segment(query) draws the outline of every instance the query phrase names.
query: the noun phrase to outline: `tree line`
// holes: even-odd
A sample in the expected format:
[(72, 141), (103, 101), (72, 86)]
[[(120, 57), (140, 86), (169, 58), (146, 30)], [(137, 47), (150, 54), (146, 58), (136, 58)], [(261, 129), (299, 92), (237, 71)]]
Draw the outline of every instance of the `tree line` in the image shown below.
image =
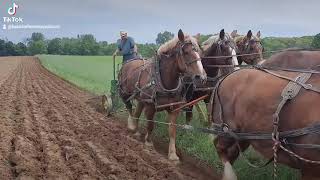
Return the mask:
[[(20, 42), (16, 44), (11, 41), (0, 39), (0, 56), (17, 56), (32, 55), (41, 54), (64, 55), (112, 55), (118, 46), (114, 43), (109, 43), (106, 41), (100, 41), (98, 42), (92, 34), (79, 35), (75, 38), (55, 38), (50, 40), (46, 39), (42, 33), (32, 33), (31, 37), (27, 39), (25, 43)], [(150, 57), (154, 55), (159, 45), (151, 43), (144, 44), (137, 44), (139, 51), (143, 57)]]
[[(109, 43), (106, 41), (100, 41), (98, 42), (92, 34), (79, 35), (75, 38), (62, 38), (46, 39), (42, 33), (32, 33), (31, 37), (27, 39), (25, 43), (20, 42), (16, 44), (10, 41), (0, 39), (0, 56), (18, 56), (42, 54), (65, 55), (112, 55), (117, 47), (116, 43)], [(265, 50), (270, 51), (283, 49), (290, 48), (320, 48), (320, 33), (315, 36), (309, 36), (288, 38), (274, 37), (267, 37), (262, 39), (262, 44)], [(160, 45), (173, 38), (174, 34), (170, 32), (166, 31), (164, 32), (158, 33), (155, 43), (137, 44), (139, 53), (144, 57), (152, 57)], [(200, 42), (202, 42), (209, 38), (212, 35), (200, 35)]]

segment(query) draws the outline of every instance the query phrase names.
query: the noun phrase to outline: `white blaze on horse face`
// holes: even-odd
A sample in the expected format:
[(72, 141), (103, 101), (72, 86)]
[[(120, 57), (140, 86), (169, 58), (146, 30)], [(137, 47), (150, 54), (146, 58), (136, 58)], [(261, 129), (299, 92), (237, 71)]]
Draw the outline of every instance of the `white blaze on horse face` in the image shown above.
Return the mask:
[[(230, 49), (232, 53), (232, 64), (235, 65), (239, 65), (238, 62), (236, 54), (236, 51), (232, 48), (230, 46)], [(236, 70), (241, 69), (239, 67), (235, 67), (234, 70)]]
[(226, 161), (224, 164), (224, 172), (222, 180), (237, 180), (237, 177), (234, 171), (233, 170), (232, 166), (229, 161)]
[[(202, 80), (205, 80), (206, 78), (206, 73), (201, 62), (202, 61), (197, 61), (196, 64), (197, 62), (197, 66), (201, 74), (202, 75), (200, 75)], [(195, 52), (196, 56), (197, 59), (201, 59), (199, 53), (197, 52)]]

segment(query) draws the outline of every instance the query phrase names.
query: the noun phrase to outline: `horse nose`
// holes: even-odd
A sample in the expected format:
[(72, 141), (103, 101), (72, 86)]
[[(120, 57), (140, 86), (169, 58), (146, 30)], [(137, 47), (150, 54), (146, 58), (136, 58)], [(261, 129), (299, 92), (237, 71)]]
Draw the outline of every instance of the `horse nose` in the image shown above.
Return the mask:
[(207, 78), (206, 75), (195, 75), (194, 79), (197, 80), (201, 80), (201, 82), (205, 82)]
[(202, 77), (199, 75), (195, 75), (194, 79), (195, 78), (196, 79), (200, 79)]

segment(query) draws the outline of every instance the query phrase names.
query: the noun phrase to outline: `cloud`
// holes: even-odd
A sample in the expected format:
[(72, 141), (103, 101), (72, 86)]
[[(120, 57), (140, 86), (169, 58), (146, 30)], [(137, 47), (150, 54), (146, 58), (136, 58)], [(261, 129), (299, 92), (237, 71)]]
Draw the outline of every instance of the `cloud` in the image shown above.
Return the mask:
[[(153, 42), (158, 32), (166, 30), (176, 33), (180, 27), (186, 32), (193, 34), (200, 32), (206, 34), (217, 32), (224, 27), (228, 32), (237, 29), (244, 34), (248, 29), (261, 30), (264, 36), (299, 36), (307, 34), (314, 34), (319, 33), (320, 25), (319, 21), (320, 13), (318, 9), (320, 6), (320, 1), (314, 0), (303, 1), (299, 0), (231, 0), (227, 1), (219, 0), (199, 0), (195, 1), (175, 0), (84, 0), (15, 0), (22, 6), (16, 15), (24, 17), (26, 23), (43, 24), (60, 24), (63, 29), (53, 32), (50, 30), (44, 32), (47, 37), (62, 36), (75, 36), (82, 33), (91, 33), (95, 35), (98, 40), (117, 41), (119, 29), (126, 29), (139, 42)], [(0, 31), (1, 36), (5, 36), (15, 41), (20, 40), (22, 36), (29, 36), (29, 31), (16, 31), (8, 32)], [(0, 6), (1, 15), (6, 16), (6, 6)], [(8, 2), (12, 0), (3, 0)]]

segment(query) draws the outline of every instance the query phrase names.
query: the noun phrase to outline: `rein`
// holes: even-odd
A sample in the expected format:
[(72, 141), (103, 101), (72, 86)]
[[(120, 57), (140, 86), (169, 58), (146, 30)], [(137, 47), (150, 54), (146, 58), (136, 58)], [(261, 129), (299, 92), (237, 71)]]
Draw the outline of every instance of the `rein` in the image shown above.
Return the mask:
[[(320, 49), (304, 48), (300, 48), (298, 49), (287, 49), (281, 50), (267, 51), (261, 52), (263, 53), (261, 54), (276, 53), (288, 51), (320, 51)], [(238, 57), (247, 56), (256, 55), (260, 55), (261, 53), (248, 53), (246, 54), (233, 55), (225, 56), (210, 56), (202, 57), (202, 59), (216, 59), (226, 58), (230, 58), (234, 56)], [(221, 59), (223, 60), (225, 59)]]

